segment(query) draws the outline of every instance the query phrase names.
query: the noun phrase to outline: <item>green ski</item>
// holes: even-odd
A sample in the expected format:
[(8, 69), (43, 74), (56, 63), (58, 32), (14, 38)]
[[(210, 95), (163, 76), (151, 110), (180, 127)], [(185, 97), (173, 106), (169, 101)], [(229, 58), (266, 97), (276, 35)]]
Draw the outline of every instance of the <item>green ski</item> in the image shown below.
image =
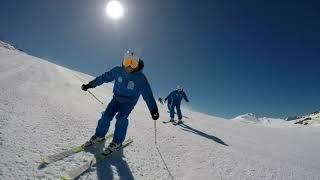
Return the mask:
[[(72, 155), (80, 152), (86, 149), (87, 147), (84, 146), (84, 144), (81, 144), (81, 145), (73, 147), (74, 148), (68, 149), (66, 150), (59, 153), (58, 153), (51, 155), (46, 156), (42, 156), (41, 159), (42, 164), (49, 164), (60, 160)], [(113, 137), (113, 133), (106, 135), (105, 139), (109, 139)]]
[(130, 138), (124, 142), (122, 146), (117, 149), (113, 151), (111, 151), (108, 149), (107, 149), (102, 153), (98, 155), (98, 156), (94, 158), (89, 162), (86, 163), (79, 167), (67, 172), (65, 176), (61, 176), (60, 179), (61, 180), (72, 180), (77, 178), (88, 170), (92, 167), (97, 165), (100, 162), (107, 158), (110, 154), (130, 145), (130, 144), (134, 141)]

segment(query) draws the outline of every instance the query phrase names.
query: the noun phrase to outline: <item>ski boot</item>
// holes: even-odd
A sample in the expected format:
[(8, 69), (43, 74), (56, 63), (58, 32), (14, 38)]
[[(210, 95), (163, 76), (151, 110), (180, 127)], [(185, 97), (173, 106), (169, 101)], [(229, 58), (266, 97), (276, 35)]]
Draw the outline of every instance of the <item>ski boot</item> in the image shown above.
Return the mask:
[(178, 121), (174, 123), (174, 125), (178, 125), (183, 123), (183, 122), (180, 118)]
[(173, 122), (175, 122), (173, 118), (170, 118), (169, 122), (175, 123)]
[(104, 151), (103, 154), (106, 155), (116, 150), (121, 147), (122, 147), (122, 143), (118, 144), (113, 142), (112, 141)]
[(93, 135), (90, 139), (89, 141), (85, 142), (84, 146), (87, 147), (92, 145), (98, 142), (101, 142), (105, 140), (105, 137), (99, 138), (101, 137), (97, 137), (96, 135)]

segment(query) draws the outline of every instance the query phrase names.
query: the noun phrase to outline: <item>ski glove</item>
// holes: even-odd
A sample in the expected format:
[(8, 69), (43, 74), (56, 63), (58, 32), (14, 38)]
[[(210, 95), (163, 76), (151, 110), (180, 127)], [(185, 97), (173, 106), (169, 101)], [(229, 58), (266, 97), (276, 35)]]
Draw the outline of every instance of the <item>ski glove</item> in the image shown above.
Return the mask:
[(157, 109), (155, 109), (150, 112), (153, 120), (157, 120), (159, 118), (159, 114)]
[(86, 91), (90, 88), (92, 88), (92, 83), (90, 82), (87, 84), (83, 84), (81, 87), (82, 90), (85, 91)]
[(162, 104), (163, 104), (163, 100), (160, 96), (160, 98), (158, 98), (158, 101)]

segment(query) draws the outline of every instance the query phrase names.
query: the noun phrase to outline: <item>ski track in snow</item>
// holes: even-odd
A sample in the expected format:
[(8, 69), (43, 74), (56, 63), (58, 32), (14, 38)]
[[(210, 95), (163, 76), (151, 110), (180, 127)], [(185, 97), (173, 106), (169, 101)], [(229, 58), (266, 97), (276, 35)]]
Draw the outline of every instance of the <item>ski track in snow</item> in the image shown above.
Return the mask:
[[(67, 171), (72, 169), (88, 161), (103, 149), (104, 145), (100, 145), (51, 164), (44, 168), (40, 166), (40, 156), (52, 154), (82, 143), (93, 135), (99, 117), (112, 97), (112, 83), (90, 90), (106, 104), (102, 105), (88, 93), (80, 90), (81, 84), (90, 81), (93, 77), (58, 66), (51, 63), (14, 50), (10, 50), (0, 47), (0, 152), (1, 156), (0, 169), (0, 179), (56, 179)], [(282, 179), (320, 179), (319, 135), (320, 131), (318, 127), (291, 126), (279, 128), (272, 128), (251, 124), (237, 123), (195, 112), (187, 112), (183, 110), (190, 118), (185, 120), (185, 125), (176, 126), (160, 123), (169, 119), (165, 106), (159, 104), (160, 112), (160, 119), (156, 122), (157, 130), (157, 146), (168, 168), (174, 179)], [(122, 150), (112, 155), (106, 160), (94, 167), (88, 172), (82, 175), (79, 179), (170, 179), (169, 174), (156, 148), (154, 141), (154, 122), (151, 118), (145, 104), (141, 98), (129, 118), (128, 136), (133, 137), (134, 143)], [(114, 120), (108, 132), (113, 132)]]

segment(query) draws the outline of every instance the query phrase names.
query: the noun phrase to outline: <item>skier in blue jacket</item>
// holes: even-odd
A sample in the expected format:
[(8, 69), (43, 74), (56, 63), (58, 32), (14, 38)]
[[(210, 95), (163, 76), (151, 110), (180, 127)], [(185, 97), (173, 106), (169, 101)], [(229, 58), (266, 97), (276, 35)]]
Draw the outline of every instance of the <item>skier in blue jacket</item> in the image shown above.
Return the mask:
[(98, 122), (95, 133), (85, 144), (85, 146), (89, 146), (97, 142), (103, 141), (106, 134), (107, 134), (111, 121), (115, 115), (117, 120), (115, 126), (113, 141), (109, 144), (108, 148), (113, 150), (122, 146), (122, 142), (125, 140), (128, 124), (128, 117), (131, 112), (136, 104), (141, 94), (146, 103), (149, 110), (153, 119), (153, 120), (157, 120), (159, 117), (158, 109), (150, 86), (145, 75), (142, 73), (144, 66), (143, 62), (133, 51), (128, 51), (125, 55), (122, 63), (122, 67), (118, 66), (103, 74), (97, 77), (93, 80), (87, 84), (82, 85), (81, 89), (85, 91), (90, 88), (94, 88), (104, 83), (114, 81), (113, 93), (114, 93), (113, 97), (111, 101), (108, 105), (105, 111), (102, 115)]
[(174, 109), (175, 107), (177, 112), (178, 118), (178, 123), (181, 123), (182, 121), (182, 115), (180, 107), (182, 99), (183, 99), (187, 102), (189, 102), (189, 101), (183, 89), (179, 84), (176, 89), (177, 90), (172, 91), (165, 99), (165, 101), (167, 101), (168, 108), (170, 113), (170, 122), (174, 122)]

